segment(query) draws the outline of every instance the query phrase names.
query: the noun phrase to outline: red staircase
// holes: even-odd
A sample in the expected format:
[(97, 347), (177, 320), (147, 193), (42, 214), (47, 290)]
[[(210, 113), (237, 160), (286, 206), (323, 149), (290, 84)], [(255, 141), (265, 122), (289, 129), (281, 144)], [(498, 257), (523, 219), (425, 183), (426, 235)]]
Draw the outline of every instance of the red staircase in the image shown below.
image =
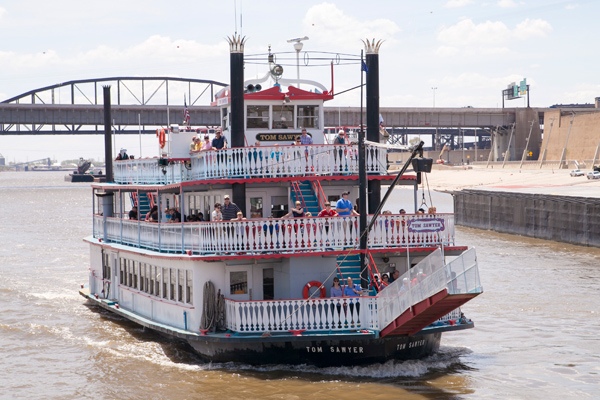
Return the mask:
[(380, 337), (399, 335), (413, 335), (445, 315), (461, 306), (481, 293), (470, 293), (448, 294), (447, 288), (428, 298), (414, 305), (408, 309), (381, 331)]

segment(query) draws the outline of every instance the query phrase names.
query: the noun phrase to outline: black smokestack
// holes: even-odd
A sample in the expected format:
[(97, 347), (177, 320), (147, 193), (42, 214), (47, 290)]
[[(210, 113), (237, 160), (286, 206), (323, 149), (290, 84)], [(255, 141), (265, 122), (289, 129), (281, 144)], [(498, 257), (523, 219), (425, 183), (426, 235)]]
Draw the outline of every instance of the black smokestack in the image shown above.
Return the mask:
[[(230, 45), (230, 84), (231, 110), (229, 122), (229, 126), (231, 138), (231, 147), (245, 147), (244, 118), (244, 51), (245, 37), (235, 35), (227, 39)], [(232, 186), (232, 193), (233, 201), (246, 215), (246, 192), (244, 183), (234, 183)]]
[(110, 183), (114, 182), (113, 176), (112, 159), (112, 139), (111, 132), (112, 134), (111, 123), (111, 106), (110, 85), (103, 86), (104, 110), (104, 135), (105, 157), (105, 164), (106, 182)]
[(244, 50), (245, 38), (235, 35), (228, 39), (230, 46), (230, 85), (231, 107), (230, 121), (231, 147), (244, 147), (245, 143), (244, 132), (244, 59)]
[[(367, 71), (366, 76), (366, 117), (367, 133), (366, 138), (368, 141), (379, 142), (379, 63), (378, 52), (382, 42), (373, 40), (371, 42), (367, 41), (364, 42), (365, 46)], [(368, 181), (368, 212), (371, 214), (375, 213), (381, 200), (381, 194), (380, 190), (381, 186), (380, 181)]]

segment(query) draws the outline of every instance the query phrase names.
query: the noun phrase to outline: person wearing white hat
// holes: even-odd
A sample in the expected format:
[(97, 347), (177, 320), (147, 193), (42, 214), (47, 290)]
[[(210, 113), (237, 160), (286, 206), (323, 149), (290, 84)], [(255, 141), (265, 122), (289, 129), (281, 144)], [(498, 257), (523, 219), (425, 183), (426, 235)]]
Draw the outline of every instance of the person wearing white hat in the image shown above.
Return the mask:
[(342, 129), (340, 129), (337, 136), (335, 138), (333, 143), (334, 145), (338, 144), (337, 145), (341, 144), (341, 145), (345, 144), (345, 131)]

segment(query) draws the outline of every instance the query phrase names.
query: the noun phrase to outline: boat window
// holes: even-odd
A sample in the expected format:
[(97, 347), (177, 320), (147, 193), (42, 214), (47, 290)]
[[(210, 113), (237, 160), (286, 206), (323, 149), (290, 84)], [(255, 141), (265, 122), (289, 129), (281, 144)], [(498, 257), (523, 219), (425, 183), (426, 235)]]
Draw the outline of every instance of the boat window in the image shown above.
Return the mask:
[(126, 285), (126, 261), (124, 258), (120, 258), (120, 265), (119, 278), (119, 282), (124, 285)]
[(169, 276), (169, 272), (168, 268), (163, 268), (162, 271), (162, 297), (166, 299), (167, 297), (168, 299), (168, 290)]
[(297, 107), (298, 111), (297, 120), (297, 124), (298, 128), (318, 128), (318, 110), (319, 110), (318, 106), (312, 105), (300, 105)]
[(247, 271), (231, 271), (230, 274), (230, 294), (235, 295), (248, 294), (248, 275)]
[(140, 263), (140, 289), (141, 291), (145, 291), (145, 287), (146, 287), (145, 283), (146, 279), (145, 268), (145, 263)]
[(170, 300), (174, 300), (176, 299), (176, 295), (175, 291), (176, 287), (176, 281), (177, 277), (175, 269), (170, 269), (170, 277), (169, 286), (170, 294), (169, 298)]
[(139, 263), (136, 261), (132, 261), (133, 267), (133, 283), (132, 287), (136, 289), (138, 288), (138, 283), (139, 267)]
[(149, 284), (148, 293), (152, 295), (156, 295), (155, 291), (156, 267), (152, 265), (149, 265), (149, 269), (148, 273), (149, 279)]
[(251, 218), (262, 218), (263, 216), (263, 201), (262, 197), (253, 197), (255, 198), (250, 198), (250, 212)]
[(192, 290), (193, 278), (192, 271), (187, 269), (186, 274), (186, 278), (187, 276), (186, 283), (186, 301), (184, 301), (188, 304), (193, 304), (192, 298), (193, 296), (193, 288)]
[(181, 269), (179, 270), (178, 271), (178, 294), (177, 299), (179, 302), (183, 302), (184, 291), (183, 289), (185, 282), (185, 271)]
[(102, 278), (105, 279), (110, 280), (111, 278), (111, 274), (110, 261), (109, 254), (103, 251), (102, 254)]
[(273, 123), (272, 125), (273, 129), (294, 129), (294, 106), (290, 105), (283, 105), (279, 106), (273, 106)]
[(263, 300), (270, 300), (274, 299), (274, 268), (264, 268), (263, 271)]
[(161, 276), (161, 268), (159, 267), (155, 267), (155, 288), (154, 295), (160, 297)]
[(288, 213), (288, 196), (273, 196), (271, 199), (271, 216), (275, 218), (279, 218)]
[(269, 129), (269, 106), (247, 105), (247, 120), (246, 125), (247, 129), (258, 128)]

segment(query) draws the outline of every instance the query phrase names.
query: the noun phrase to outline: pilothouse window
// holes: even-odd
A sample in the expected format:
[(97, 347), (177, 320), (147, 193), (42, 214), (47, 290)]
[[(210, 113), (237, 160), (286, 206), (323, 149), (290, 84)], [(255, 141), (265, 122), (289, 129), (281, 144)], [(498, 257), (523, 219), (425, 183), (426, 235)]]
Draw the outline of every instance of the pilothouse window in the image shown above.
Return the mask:
[(247, 120), (246, 125), (248, 129), (259, 128), (268, 129), (269, 125), (269, 107), (267, 106), (247, 105)]
[(286, 105), (280, 106), (273, 106), (273, 129), (294, 129), (294, 106)]
[(318, 106), (312, 105), (298, 105), (298, 111), (297, 124), (298, 128), (318, 128)]

